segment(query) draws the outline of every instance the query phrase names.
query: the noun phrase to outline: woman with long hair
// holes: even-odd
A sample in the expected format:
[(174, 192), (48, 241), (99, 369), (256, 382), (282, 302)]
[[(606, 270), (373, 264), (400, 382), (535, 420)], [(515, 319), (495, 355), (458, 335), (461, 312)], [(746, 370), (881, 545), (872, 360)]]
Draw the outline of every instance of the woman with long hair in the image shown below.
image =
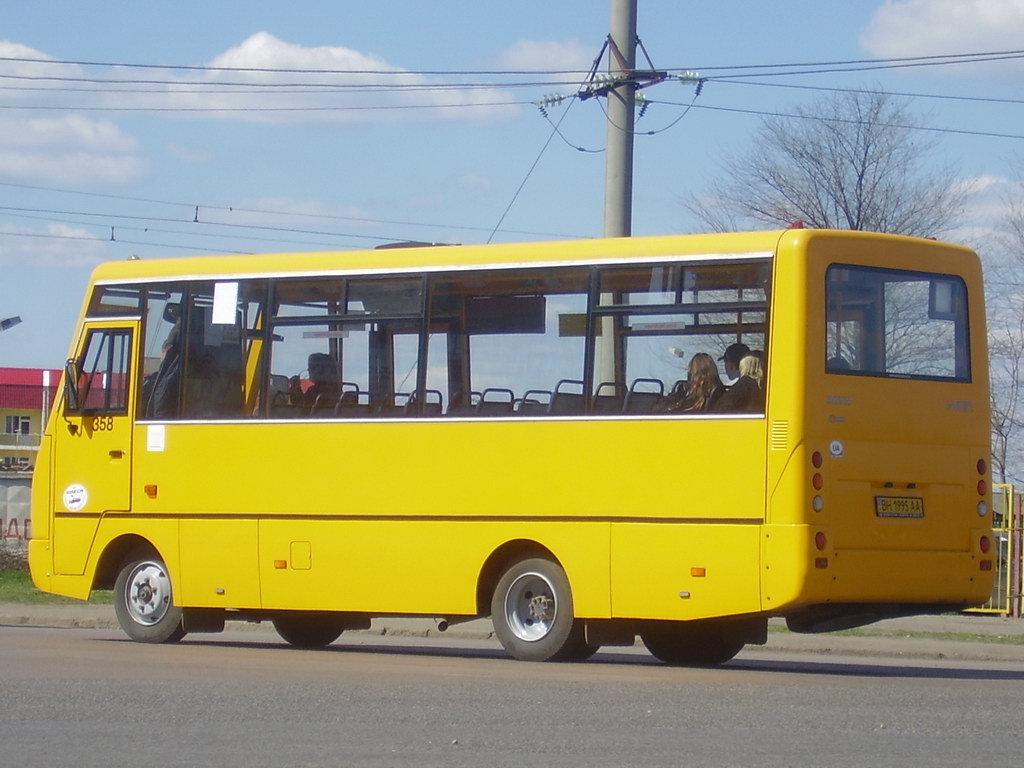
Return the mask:
[(688, 381), (687, 394), (681, 410), (689, 412), (700, 412), (709, 410), (722, 392), (723, 387), (715, 361), (711, 355), (704, 353), (697, 353), (691, 358), (688, 368)]

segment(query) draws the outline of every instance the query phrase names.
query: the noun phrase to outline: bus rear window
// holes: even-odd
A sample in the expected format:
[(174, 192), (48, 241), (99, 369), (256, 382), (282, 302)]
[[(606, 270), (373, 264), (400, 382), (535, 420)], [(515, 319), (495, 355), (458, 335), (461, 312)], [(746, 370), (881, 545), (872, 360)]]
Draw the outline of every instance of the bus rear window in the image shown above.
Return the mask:
[(827, 303), (825, 369), (829, 373), (932, 380), (971, 381), (966, 286), (958, 276), (834, 264), (828, 268), (826, 276), (826, 299)]

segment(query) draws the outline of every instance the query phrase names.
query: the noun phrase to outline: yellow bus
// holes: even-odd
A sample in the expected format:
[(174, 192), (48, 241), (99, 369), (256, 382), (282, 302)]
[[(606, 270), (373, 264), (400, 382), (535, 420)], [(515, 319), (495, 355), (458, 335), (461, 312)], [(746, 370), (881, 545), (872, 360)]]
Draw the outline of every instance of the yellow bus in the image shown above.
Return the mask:
[(829, 631), (892, 616), (963, 608), (986, 601), (993, 585), (986, 333), (981, 271), (973, 252), (934, 241), (863, 233), (793, 229), (783, 231), (481, 246), (409, 247), (357, 252), (134, 260), (99, 266), (92, 277), (68, 360), (64, 389), (43, 436), (33, 490), (32, 574), (39, 589), (78, 598), (112, 587), (119, 624), (134, 641), (169, 642), (191, 632), (222, 631), (226, 619), (270, 621), (289, 644), (320, 647), (380, 616), (430, 616), (445, 624), (489, 616), (507, 653), (523, 660), (582, 660), (602, 646), (643, 642), (658, 659), (675, 664), (722, 664), (748, 643), (765, 643), (768, 617), (785, 617), (793, 631)]

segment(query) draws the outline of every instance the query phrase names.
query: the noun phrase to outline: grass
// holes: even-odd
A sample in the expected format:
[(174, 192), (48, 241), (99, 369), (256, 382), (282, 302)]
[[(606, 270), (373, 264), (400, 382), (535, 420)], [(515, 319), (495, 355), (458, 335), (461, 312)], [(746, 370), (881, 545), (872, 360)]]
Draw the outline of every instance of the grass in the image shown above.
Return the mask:
[[(924, 639), (1006, 645), (1024, 645), (1024, 635), (1012, 634), (1006, 635), (983, 633), (911, 631), (904, 630), (898, 631), (874, 629), (871, 625), (860, 628), (841, 630), (825, 633), (829, 636), (875, 638), (895, 637), (919, 639)], [(780, 626), (769, 626), (769, 632), (790, 632), (787, 628)]]
[[(21, 569), (5, 569), (0, 571), (0, 603), (57, 604), (77, 604), (82, 601), (42, 592), (35, 587), (28, 572)], [(94, 593), (88, 602), (96, 604), (112, 604), (112, 591), (98, 591)]]

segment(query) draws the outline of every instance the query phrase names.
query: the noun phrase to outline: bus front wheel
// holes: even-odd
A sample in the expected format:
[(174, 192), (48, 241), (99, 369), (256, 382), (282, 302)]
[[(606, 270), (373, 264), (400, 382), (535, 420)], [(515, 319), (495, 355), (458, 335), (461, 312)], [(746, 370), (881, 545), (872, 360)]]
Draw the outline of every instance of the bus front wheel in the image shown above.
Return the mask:
[(182, 609), (174, 604), (170, 579), (166, 566), (159, 557), (151, 556), (131, 560), (124, 565), (117, 576), (114, 593), (115, 613), (121, 628), (133, 641), (149, 643), (167, 643), (179, 641), (186, 633), (182, 623)]
[(575, 620), (570, 584), (564, 570), (556, 563), (546, 558), (538, 557), (516, 562), (503, 573), (493, 593), (491, 608), (495, 634), (507, 652), (516, 659), (527, 661), (579, 661), (587, 658), (598, 649), (585, 643), (583, 622)]
[(294, 613), (296, 614), (280, 614), (272, 620), (273, 626), (281, 638), (291, 645), (301, 648), (319, 648), (329, 645), (339, 638), (345, 628), (345, 622), (342, 617), (329, 614)]

